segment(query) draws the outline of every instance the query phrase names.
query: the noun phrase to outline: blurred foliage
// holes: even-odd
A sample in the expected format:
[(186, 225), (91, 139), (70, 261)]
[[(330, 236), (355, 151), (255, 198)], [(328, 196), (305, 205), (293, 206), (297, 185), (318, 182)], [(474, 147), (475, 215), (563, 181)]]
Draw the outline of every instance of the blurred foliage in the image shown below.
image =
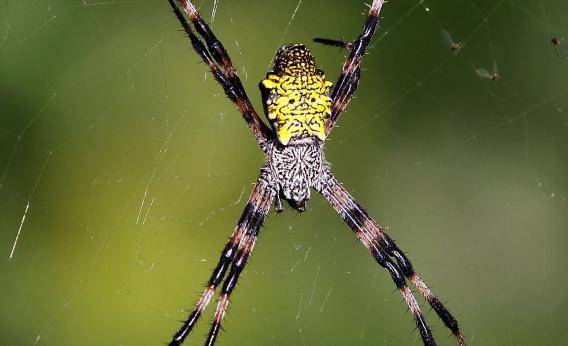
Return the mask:
[[(248, 129), (193, 51), (166, 1), (10, 0), (0, 2), (0, 215), (1, 273), (0, 345), (157, 345), (168, 340), (198, 296), (243, 207), (264, 159)], [(418, 271), (459, 319), (470, 345), (559, 345), (566, 339), (567, 278), (561, 274), (567, 261), (568, 117), (568, 60), (557, 55), (550, 39), (568, 37), (568, 3), (563, 0), (490, 1), (397, 0), (384, 5), (380, 28), (366, 57), (358, 93), (329, 139), (326, 153), (338, 177), (408, 253)], [(270, 217), (231, 304), (219, 345), (421, 345), (420, 337), (388, 274), (379, 268), (322, 198), (314, 195), (304, 215), (288, 212)], [(331, 80), (336, 79), (346, 52), (310, 43), (315, 36), (352, 40), (362, 29), (366, 1), (197, 0), (197, 4), (231, 54), (254, 105), (261, 109), (257, 83), (264, 76), (279, 45), (290, 42), (306, 42)], [(420, 300), (441, 346), (456, 344), (434, 313)], [(200, 344), (213, 312), (210, 307), (189, 344)], [(455, 55), (444, 40), (443, 30), (464, 47)], [(495, 63), (499, 80), (482, 79), (475, 72), (481, 68), (492, 74)], [(19, 239), (11, 260), (9, 256), (19, 231)]]

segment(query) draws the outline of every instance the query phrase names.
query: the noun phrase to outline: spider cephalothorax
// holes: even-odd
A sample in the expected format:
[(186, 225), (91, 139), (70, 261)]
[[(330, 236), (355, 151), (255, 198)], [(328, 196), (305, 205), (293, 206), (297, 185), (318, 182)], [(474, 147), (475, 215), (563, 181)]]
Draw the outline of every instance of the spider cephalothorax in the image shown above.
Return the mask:
[(323, 71), (316, 68), (315, 59), (303, 44), (292, 44), (283, 46), (279, 49), (274, 60), (273, 69), (260, 84), (265, 112), (267, 117), (275, 131), (277, 137), (281, 144), (285, 145), (309, 142), (316, 138), (322, 141), (326, 139), (325, 122), (331, 113), (331, 99), (329, 94), (332, 83), (326, 80)]
[(275, 197), (276, 212), (282, 212), (284, 209), (281, 202), (281, 198), (285, 199), (289, 204), (293, 208), (300, 212), (305, 211), (305, 203), (310, 197), (310, 193), (311, 189), (321, 182), (323, 173), (327, 167), (322, 150), (324, 144), (317, 137), (310, 143), (305, 143), (285, 146), (276, 141), (271, 144), (268, 149), (268, 174), (271, 174), (278, 191)]
[(232, 293), (252, 251), (261, 228), (274, 201), (277, 211), (283, 211), (281, 199), (285, 199), (295, 210), (304, 211), (312, 188), (326, 200), (353, 231), (378, 264), (388, 271), (395, 285), (402, 295), (414, 319), (424, 345), (435, 346), (436, 342), (409, 285), (413, 285), (452, 332), (461, 346), (466, 346), (456, 320), (416, 273), (408, 258), (378, 223), (374, 221), (335, 177), (323, 154), (324, 141), (355, 92), (360, 76), (360, 64), (377, 26), (379, 12), (385, 0), (373, 0), (361, 35), (351, 43), (320, 38), (316, 41), (349, 49), (349, 54), (332, 92), (332, 83), (326, 80), (323, 72), (316, 67), (315, 59), (303, 44), (287, 44), (278, 50), (271, 70), (260, 83), (265, 112), (272, 129), (262, 121), (249, 100), (234, 65), (224, 47), (189, 0), (178, 0), (189, 18), (189, 22), (173, 0), (168, 0), (189, 37), (193, 47), (248, 124), (266, 157), (267, 162), (263, 167), (248, 201), (233, 233), (226, 245), (201, 297), (193, 310), (170, 342), (171, 346), (179, 346), (193, 329), (218, 288), (222, 286), (212, 325), (205, 342), (206, 346), (214, 345)]

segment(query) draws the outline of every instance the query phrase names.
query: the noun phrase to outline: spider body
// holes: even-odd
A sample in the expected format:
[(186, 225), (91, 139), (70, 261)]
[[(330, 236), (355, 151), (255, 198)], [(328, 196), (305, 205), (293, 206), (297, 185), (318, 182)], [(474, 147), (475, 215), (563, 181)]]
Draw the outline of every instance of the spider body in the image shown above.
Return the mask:
[(268, 164), (270, 168), (269, 174), (271, 174), (276, 185), (277, 192), (275, 204), (278, 212), (284, 211), (279, 198), (285, 199), (291, 207), (301, 212), (305, 211), (305, 202), (310, 199), (311, 193), (311, 189), (321, 185), (323, 173), (327, 167), (323, 153), (323, 143), (317, 138), (311, 138), (312, 142), (290, 145), (282, 145), (279, 141), (274, 141), (270, 146), (268, 150)]
[[(384, 0), (373, 0), (361, 34), (352, 42), (341, 44), (350, 51), (334, 88), (321, 70), (317, 69), (315, 59), (303, 44), (285, 45), (278, 50), (271, 70), (260, 83), (265, 113), (271, 127), (263, 122), (251, 104), (229, 55), (190, 1), (178, 0), (184, 12), (176, 5), (176, 0), (168, 0), (189, 38), (194, 49), (241, 114), (256, 138), (267, 159), (242, 214), (217, 263), (197, 304), (169, 344), (174, 346), (181, 345), (193, 329), (217, 290), (221, 290), (213, 321), (205, 345), (211, 346), (215, 343), (233, 291), (253, 249), (262, 226), (274, 201), (277, 212), (283, 211), (282, 200), (286, 200), (291, 207), (301, 212), (305, 211), (306, 201), (310, 199), (312, 189), (320, 194), (346, 223), (380, 266), (388, 271), (394, 284), (401, 294), (413, 318), (425, 346), (436, 346), (433, 335), (409, 286), (413, 285), (424, 298), (455, 337), (460, 346), (467, 345), (459, 329), (457, 321), (417, 274), (407, 256), (334, 176), (323, 154), (324, 142), (354, 94), (360, 77), (360, 64), (378, 24), (378, 16)], [(316, 39), (321, 43), (337, 45), (338, 40)]]
[(283, 46), (279, 49), (274, 60), (273, 69), (260, 84), (265, 113), (273, 128), (280, 143), (284, 145), (292, 144), (313, 143), (317, 138), (321, 141), (326, 139), (325, 122), (331, 114), (331, 99), (329, 95), (332, 83), (326, 80), (323, 71), (316, 68), (315, 59), (303, 44), (291, 44)]
[(275, 205), (278, 212), (283, 211), (281, 199), (285, 199), (291, 207), (301, 212), (305, 211), (305, 203), (310, 197), (311, 188), (320, 182), (325, 163), (323, 152), (323, 142), (326, 138), (325, 123), (331, 113), (331, 105), (330, 88), (332, 83), (326, 80), (323, 72), (317, 68), (315, 59), (304, 44), (289, 44), (281, 47), (276, 53), (272, 69), (259, 84), (263, 100), (265, 114), (276, 135), (270, 143), (267, 153), (269, 172), (276, 183)]

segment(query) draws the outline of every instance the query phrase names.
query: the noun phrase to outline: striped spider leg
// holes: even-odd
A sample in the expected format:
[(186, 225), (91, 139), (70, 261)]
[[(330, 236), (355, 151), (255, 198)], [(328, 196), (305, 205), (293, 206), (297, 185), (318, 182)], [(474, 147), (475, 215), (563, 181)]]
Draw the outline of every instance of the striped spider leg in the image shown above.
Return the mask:
[(360, 77), (360, 66), (369, 44), (377, 28), (379, 16), (384, 0), (374, 0), (370, 7), (364, 26), (362, 34), (353, 42), (346, 42), (323, 38), (317, 38), (313, 41), (320, 43), (339, 47), (349, 49), (349, 53), (347, 58), (343, 65), (342, 71), (331, 94), (332, 104), (331, 114), (329, 118), (326, 122), (326, 134), (329, 135), (341, 114), (345, 109), (355, 93)]
[[(219, 261), (211, 276), (201, 297), (195, 307), (169, 344), (170, 346), (181, 345), (201, 316), (221, 282), (225, 277), (214, 317), (205, 345), (213, 345), (220, 331), (221, 323), (227, 309), (230, 296), (243, 270), (255, 244), (261, 226), (266, 218), (275, 195), (275, 191), (268, 182), (270, 178), (267, 174), (262, 173), (255, 186), (252, 193), (232, 235), (223, 250)], [(228, 276), (226, 273), (230, 265), (230, 270)]]
[[(332, 206), (340, 216), (355, 233), (358, 238), (369, 251), (378, 264), (389, 271), (396, 286), (401, 292), (414, 318), (424, 344), (428, 346), (436, 345), (431, 331), (427, 324), (416, 300), (406, 283), (406, 279), (410, 280), (429, 303), (444, 323), (452, 332), (460, 346), (466, 346), (465, 341), (459, 329), (457, 321), (415, 272), (411, 263), (404, 253), (384, 231), (382, 227), (376, 223), (328, 170), (322, 186), (317, 189)], [(393, 257), (397, 263), (393, 262)]]
[[(215, 36), (209, 26), (201, 17), (191, 2), (187, 0), (178, 0), (181, 6), (191, 21), (188, 21), (174, 0), (168, 0), (176, 16), (182, 25), (189, 38), (194, 49), (204, 62), (210, 69), (214, 77), (224, 90), (225, 94), (235, 105), (251, 129), (263, 151), (266, 149), (266, 144), (272, 136), (271, 131), (261, 119), (251, 103), (242, 84), (235, 67), (222, 43)], [(205, 42), (205, 43), (194, 33), (191, 24), (195, 25), (195, 29)]]
[[(374, 249), (371, 250), (359, 235), (364, 229), (357, 227), (355, 223), (349, 222), (340, 211), (340, 201), (348, 201), (357, 206), (358, 213), (353, 220), (364, 220), (368, 227), (372, 224), (371, 231), (365, 231), (371, 234), (375, 234), (374, 241), (376, 245), (384, 247), (387, 255), (395, 257), (402, 272), (413, 284), (426, 299), (444, 323), (452, 332), (457, 339), (460, 345), (465, 345), (465, 341), (459, 330), (457, 321), (434, 295), (424, 282), (414, 272), (412, 266), (404, 254), (384, 232), (382, 228), (373, 221), (367, 214), (329, 173), (335, 188), (333, 191), (342, 191), (342, 198), (331, 201), (333, 195), (328, 190), (320, 191), (336, 210), (353, 229), (379, 262)], [(328, 135), (340, 116), (350, 101), (357, 87), (360, 76), (360, 65), (370, 41), (377, 28), (379, 14), (384, 1), (380, 0), (374, 0), (371, 6), (361, 35), (352, 43), (329, 39), (315, 38), (315, 42), (339, 47), (350, 48), (350, 52), (345, 62), (341, 73), (331, 95), (333, 104), (331, 115), (326, 125)], [(434, 341), (428, 328), (420, 314), (418, 307), (414, 299), (407, 299), (407, 294), (411, 291), (404, 287), (403, 293), (411, 311), (417, 320), (417, 324), (423, 338), (425, 345), (433, 345)], [(400, 282), (395, 279), (393, 271), (391, 273), (398, 287)], [(388, 262), (378, 263), (384, 266)], [(346, 211), (354, 212), (347, 207)]]

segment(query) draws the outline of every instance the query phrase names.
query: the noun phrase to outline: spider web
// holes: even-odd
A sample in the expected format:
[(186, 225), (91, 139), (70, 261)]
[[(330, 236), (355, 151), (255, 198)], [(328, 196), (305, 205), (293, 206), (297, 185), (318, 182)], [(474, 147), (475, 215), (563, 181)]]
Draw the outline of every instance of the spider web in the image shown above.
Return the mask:
[[(2, 292), (0, 345), (154, 345), (168, 340), (197, 297), (246, 202), (263, 159), (248, 129), (189, 46), (166, 1), (53, 0), (40, 2), (8, 0), (0, 4), (0, 222)], [(418, 271), (459, 320), (470, 345), (556, 345), (566, 339), (566, 295), (558, 293), (568, 284), (561, 272), (567, 260), (568, 118), (568, 76), (566, 1), (554, 0), (402, 0), (385, 3), (378, 31), (363, 64), (362, 78), (357, 94), (327, 142), (326, 155), (338, 177), (408, 254)], [(232, 302), (219, 343), (231, 345), (421, 345), (421, 340), (401, 298), (385, 271), (379, 268), (324, 200), (315, 195), (302, 216), (290, 211), (270, 216)], [(366, 8), (363, 2), (310, 0), (278, 1), (203, 0), (194, 2), (229, 50), (254, 105), (261, 111), (257, 82), (263, 77), (278, 46), (290, 42), (306, 42), (331, 80), (336, 79), (346, 52), (310, 43), (314, 36), (351, 40), (360, 33)], [(440, 345), (456, 343), (424, 302), (420, 301)], [(189, 342), (199, 344), (212, 314), (211, 306)]]

